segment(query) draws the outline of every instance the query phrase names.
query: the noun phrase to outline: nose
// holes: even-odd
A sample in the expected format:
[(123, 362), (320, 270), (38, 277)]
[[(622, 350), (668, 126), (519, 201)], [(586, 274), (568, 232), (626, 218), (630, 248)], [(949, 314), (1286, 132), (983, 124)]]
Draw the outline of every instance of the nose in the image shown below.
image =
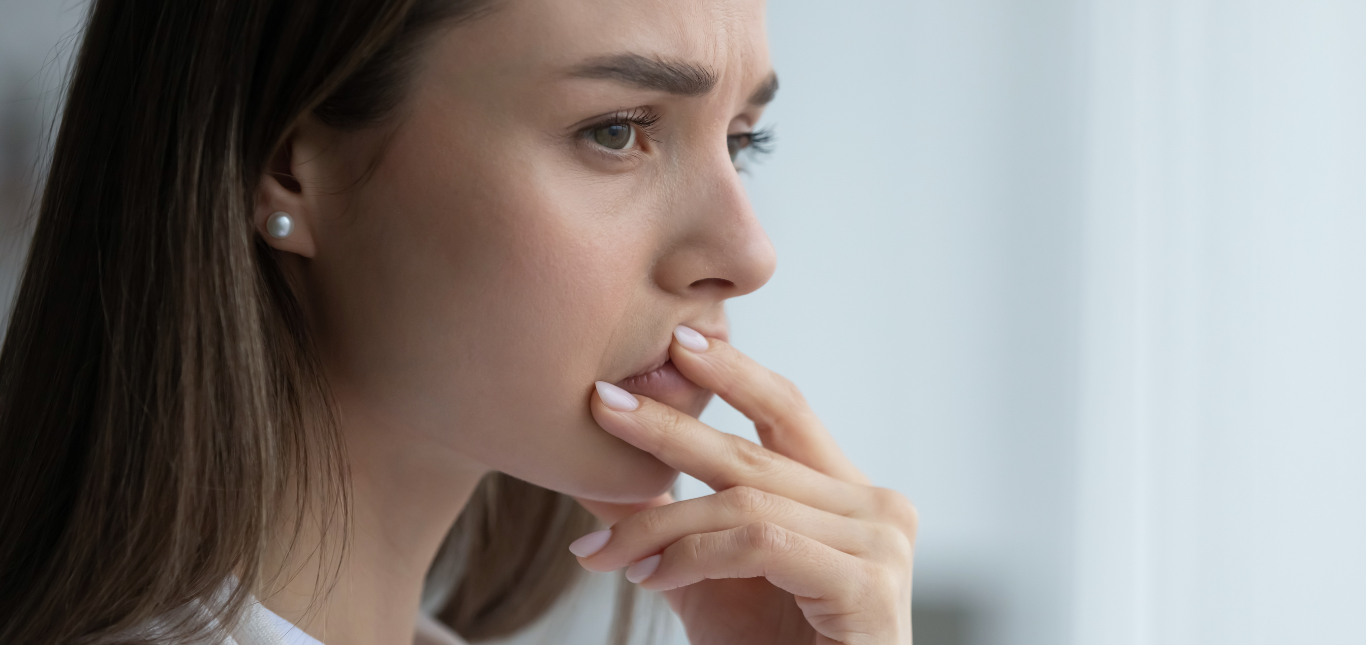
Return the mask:
[(729, 157), (723, 154), (676, 187), (680, 192), (673, 205), (678, 211), (669, 215), (677, 226), (674, 238), (654, 267), (654, 281), (665, 291), (686, 297), (722, 300), (746, 294), (758, 289), (770, 279), (776, 267), (776, 255), (772, 244), (756, 217), (739, 176)]

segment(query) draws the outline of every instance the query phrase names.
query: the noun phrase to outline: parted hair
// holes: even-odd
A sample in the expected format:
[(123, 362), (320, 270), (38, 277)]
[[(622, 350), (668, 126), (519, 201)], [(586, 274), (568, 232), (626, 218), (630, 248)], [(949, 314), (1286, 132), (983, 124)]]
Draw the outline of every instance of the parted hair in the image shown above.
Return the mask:
[[(251, 220), (261, 175), (298, 120), (310, 114), (335, 129), (357, 129), (381, 125), (402, 104), (415, 60), (436, 31), (494, 11), (493, 0), (93, 0), (71, 71), (30, 248), (0, 358), (0, 644), (194, 643), (239, 620), (248, 597), (280, 573), (263, 569), (266, 536), (300, 523), (305, 506), (325, 528), (348, 526), (346, 459), (328, 389), (299, 303), (275, 253), (256, 235)], [(578, 568), (565, 546), (593, 526), (593, 518), (566, 496), (496, 473), (486, 478), (453, 528), (441, 558), (458, 574), (445, 579), (439, 618), (472, 642), (507, 635), (543, 614), (569, 587)], [(622, 642), (629, 631), (630, 596), (623, 594), (613, 639)], [(340, 556), (346, 540), (299, 545), (294, 547)]]

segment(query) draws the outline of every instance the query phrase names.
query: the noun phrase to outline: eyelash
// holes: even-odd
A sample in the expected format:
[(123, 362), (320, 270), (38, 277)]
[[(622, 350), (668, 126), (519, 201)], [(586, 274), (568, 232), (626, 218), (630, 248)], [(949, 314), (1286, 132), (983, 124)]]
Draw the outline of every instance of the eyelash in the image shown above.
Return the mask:
[(773, 152), (774, 133), (772, 127), (767, 127), (750, 132), (728, 135), (727, 139), (742, 139), (745, 143), (741, 149), (742, 153), (748, 152), (751, 157), (763, 156)]
[[(590, 139), (593, 132), (599, 129), (619, 125), (625, 125), (635, 127), (644, 137), (652, 142), (656, 142), (657, 125), (661, 117), (650, 108), (640, 107), (624, 112), (619, 112), (582, 130), (579, 135), (586, 139)], [(622, 154), (620, 151), (613, 154)]]
[[(652, 142), (656, 142), (657, 126), (661, 118), (659, 114), (646, 107), (638, 107), (629, 111), (616, 113), (580, 131), (580, 137), (590, 139), (593, 132), (599, 129), (619, 125), (628, 125), (637, 128), (644, 137)], [(750, 132), (727, 135), (727, 140), (740, 139), (746, 141), (740, 152), (754, 158), (773, 153), (774, 132), (771, 126)]]

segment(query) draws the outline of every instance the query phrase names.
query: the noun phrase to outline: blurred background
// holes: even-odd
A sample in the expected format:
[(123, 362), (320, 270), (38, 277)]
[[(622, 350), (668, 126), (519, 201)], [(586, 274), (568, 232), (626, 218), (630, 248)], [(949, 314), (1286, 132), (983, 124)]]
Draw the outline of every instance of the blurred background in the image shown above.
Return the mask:
[[(779, 251), (779, 269), (769, 286), (731, 306), (736, 344), (799, 384), (854, 460), (877, 482), (910, 495), (923, 513), (916, 572), (916, 636), (918, 645), (1195, 645), (1366, 642), (1366, 338), (1366, 3), (1356, 0), (775, 0), (769, 7), (772, 52), (784, 86), (766, 120), (777, 128), (777, 153), (751, 168), (750, 194)], [(0, 0), (0, 300), (6, 317), (30, 224), (29, 196), (84, 7), (78, 0)], [(519, 643), (601, 642), (612, 581), (604, 576), (520, 638)], [(703, 418), (718, 428), (753, 437), (744, 419), (718, 402)], [(685, 480), (688, 496), (708, 492)]]

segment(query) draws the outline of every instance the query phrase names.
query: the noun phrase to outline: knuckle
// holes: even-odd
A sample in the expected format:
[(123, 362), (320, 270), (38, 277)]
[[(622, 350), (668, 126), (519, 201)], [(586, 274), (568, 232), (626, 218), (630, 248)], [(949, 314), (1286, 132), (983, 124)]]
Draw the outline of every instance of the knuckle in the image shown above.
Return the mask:
[(887, 567), (871, 561), (860, 561), (852, 566), (847, 576), (851, 584), (850, 589), (852, 595), (865, 600), (883, 596), (887, 590), (894, 586), (893, 577)]
[(885, 599), (896, 596), (900, 582), (900, 577), (897, 573), (886, 567), (870, 566), (865, 568), (863, 576), (865, 583), (864, 591), (867, 599), (875, 603), (877, 599)]
[(682, 414), (664, 405), (665, 409), (659, 411), (647, 435), (654, 437), (655, 444), (660, 448), (666, 450), (679, 450), (688, 443), (688, 434), (691, 429), (688, 422), (691, 418), (685, 419)]
[(734, 460), (741, 473), (754, 478), (761, 478), (774, 472), (779, 466), (780, 462), (776, 454), (757, 444), (736, 437), (731, 443)]
[(744, 532), (744, 537), (749, 547), (756, 550), (774, 554), (781, 554), (789, 552), (793, 547), (792, 535), (787, 531), (774, 523), (761, 521), (746, 525)]
[(722, 493), (725, 503), (735, 514), (746, 517), (755, 517), (763, 515), (768, 509), (771, 504), (767, 494), (757, 489), (747, 486), (737, 486), (726, 490)]
[(862, 522), (866, 535), (866, 543), (870, 547), (869, 551), (876, 554), (888, 551), (894, 547), (895, 536), (901, 532), (890, 525), (879, 522)]
[(896, 562), (910, 561), (913, 556), (913, 545), (909, 537), (901, 530), (893, 526), (879, 523), (874, 525), (872, 541), (880, 552), (890, 555), (892, 560)]
[(633, 529), (644, 537), (649, 538), (660, 536), (667, 531), (668, 521), (664, 512), (659, 510), (668, 507), (659, 507), (641, 512), (636, 515), (628, 530)]
[(676, 441), (680, 438), (686, 435), (688, 426), (680, 414), (668, 408), (660, 417), (658, 430), (660, 434), (670, 440)]
[(918, 510), (905, 496), (898, 492), (887, 488), (875, 488), (873, 494), (874, 513), (878, 518), (888, 522), (900, 529), (906, 536), (913, 540), (918, 530), (919, 522)]
[(804, 409), (807, 405), (807, 401), (803, 393), (797, 385), (789, 379), (777, 373), (772, 373), (773, 378), (776, 390), (781, 398), (786, 402), (789, 408), (796, 409)]
[(699, 534), (691, 534), (680, 539), (673, 546), (669, 547), (668, 551), (673, 551), (677, 560), (686, 563), (695, 563), (705, 560), (706, 548), (704, 537)]

